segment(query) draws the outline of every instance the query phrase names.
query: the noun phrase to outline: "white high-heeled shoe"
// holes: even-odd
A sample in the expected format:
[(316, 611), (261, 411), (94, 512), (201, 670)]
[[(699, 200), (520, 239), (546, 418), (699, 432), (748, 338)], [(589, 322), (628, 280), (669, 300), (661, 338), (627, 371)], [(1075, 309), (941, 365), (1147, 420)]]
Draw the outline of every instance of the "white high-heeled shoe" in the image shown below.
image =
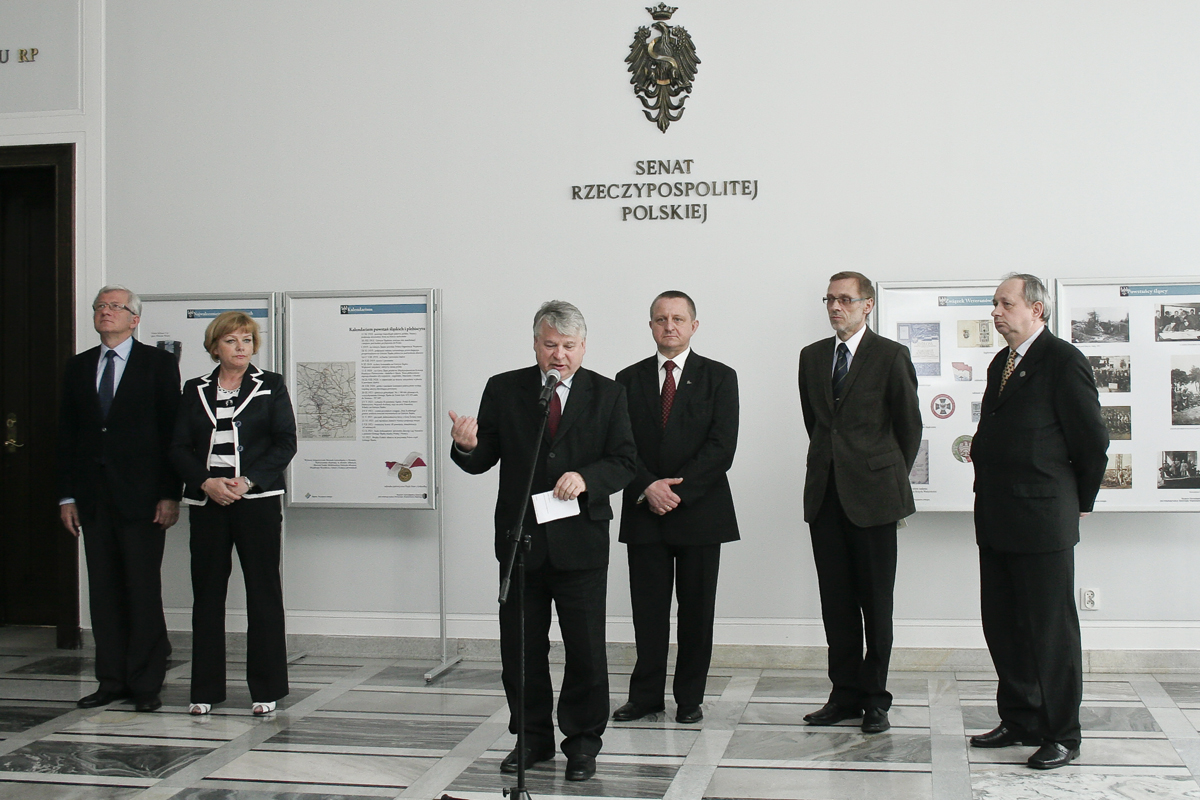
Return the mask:
[(191, 703), (187, 712), (191, 715), (204, 715), (210, 713), (212, 708), (211, 704), (203, 703)]
[(252, 703), (251, 711), (254, 716), (261, 716), (272, 713), (276, 710), (276, 704), (275, 700), (270, 702), (256, 702)]

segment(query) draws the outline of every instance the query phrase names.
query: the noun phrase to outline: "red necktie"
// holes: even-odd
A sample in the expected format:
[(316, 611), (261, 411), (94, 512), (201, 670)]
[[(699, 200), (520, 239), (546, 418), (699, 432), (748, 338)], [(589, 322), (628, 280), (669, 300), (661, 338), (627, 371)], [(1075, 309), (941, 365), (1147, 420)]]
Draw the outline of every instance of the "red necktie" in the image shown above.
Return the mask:
[(672, 407), (676, 392), (676, 383), (673, 377), (673, 371), (676, 366), (673, 361), (669, 360), (664, 363), (666, 374), (661, 393), (662, 426), (665, 428)]
[(548, 426), (551, 438), (555, 438), (562, 413), (562, 408), (560, 396), (556, 388), (554, 389), (549, 409)]

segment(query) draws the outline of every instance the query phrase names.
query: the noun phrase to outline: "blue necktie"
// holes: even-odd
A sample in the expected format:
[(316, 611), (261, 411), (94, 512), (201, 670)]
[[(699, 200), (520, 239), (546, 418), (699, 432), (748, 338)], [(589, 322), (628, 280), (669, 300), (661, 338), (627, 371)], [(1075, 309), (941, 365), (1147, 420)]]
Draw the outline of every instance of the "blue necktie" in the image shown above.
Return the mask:
[(114, 359), (116, 355), (115, 351), (109, 350), (104, 354), (107, 361), (101, 377), (98, 394), (102, 418), (107, 418), (113, 399), (115, 391), (115, 374)]
[(847, 345), (843, 342), (839, 342), (837, 352), (832, 379), (832, 390), (835, 401), (839, 399), (849, 367), (849, 351)]

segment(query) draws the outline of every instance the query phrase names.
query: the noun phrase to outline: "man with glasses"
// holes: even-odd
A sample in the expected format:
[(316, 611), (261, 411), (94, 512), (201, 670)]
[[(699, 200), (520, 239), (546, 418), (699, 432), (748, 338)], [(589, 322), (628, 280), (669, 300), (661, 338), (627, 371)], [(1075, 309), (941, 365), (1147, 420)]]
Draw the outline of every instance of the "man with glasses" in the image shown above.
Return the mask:
[(804, 520), (809, 523), (828, 647), (828, 674), (833, 685), (827, 704), (804, 717), (810, 725), (831, 725), (861, 716), (863, 733), (881, 733), (889, 728), (888, 712), (893, 698), (885, 687), (892, 643), (892, 609), (897, 555), (896, 522), (916, 511), (908, 475), (919, 450), (922, 428), (915, 371), (907, 348), (870, 331), (865, 322), (874, 304), (874, 287), (866, 277), (853, 271), (833, 274), (823, 301), (835, 335), (804, 347), (799, 360), (799, 387), (805, 424), (810, 439), (804, 495)]
[(180, 397), (180, 374), (174, 355), (137, 342), (131, 337), (140, 319), (141, 302), (135, 293), (116, 285), (102, 288), (93, 303), (94, 325), (102, 344), (73, 357), (66, 365), (63, 382), (58, 449), (60, 517), (72, 536), (83, 536), (89, 583), (89, 602), (96, 649), (95, 668), (99, 689), (77, 701), (80, 708), (94, 708), (130, 696), (137, 711), (153, 711), (161, 706), (160, 694), (170, 650), (161, 597), (161, 568), (166, 530), (178, 520), (181, 483), (169, 463), (167, 453)]

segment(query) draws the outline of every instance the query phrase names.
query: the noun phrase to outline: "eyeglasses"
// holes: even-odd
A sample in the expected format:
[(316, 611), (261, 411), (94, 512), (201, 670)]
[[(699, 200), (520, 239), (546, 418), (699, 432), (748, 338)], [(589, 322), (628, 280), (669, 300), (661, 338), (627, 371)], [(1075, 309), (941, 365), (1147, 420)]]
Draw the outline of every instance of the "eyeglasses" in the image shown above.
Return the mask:
[(111, 302), (108, 303), (101, 302), (94, 304), (93, 309), (96, 314), (106, 309), (110, 309), (115, 312), (124, 311), (130, 311), (131, 315), (133, 313), (129, 306), (121, 303)]
[(854, 298), (847, 296), (832, 296), (828, 295), (821, 298), (822, 303), (827, 307), (836, 304), (846, 307), (850, 306), (854, 303), (863, 302), (869, 298)]

